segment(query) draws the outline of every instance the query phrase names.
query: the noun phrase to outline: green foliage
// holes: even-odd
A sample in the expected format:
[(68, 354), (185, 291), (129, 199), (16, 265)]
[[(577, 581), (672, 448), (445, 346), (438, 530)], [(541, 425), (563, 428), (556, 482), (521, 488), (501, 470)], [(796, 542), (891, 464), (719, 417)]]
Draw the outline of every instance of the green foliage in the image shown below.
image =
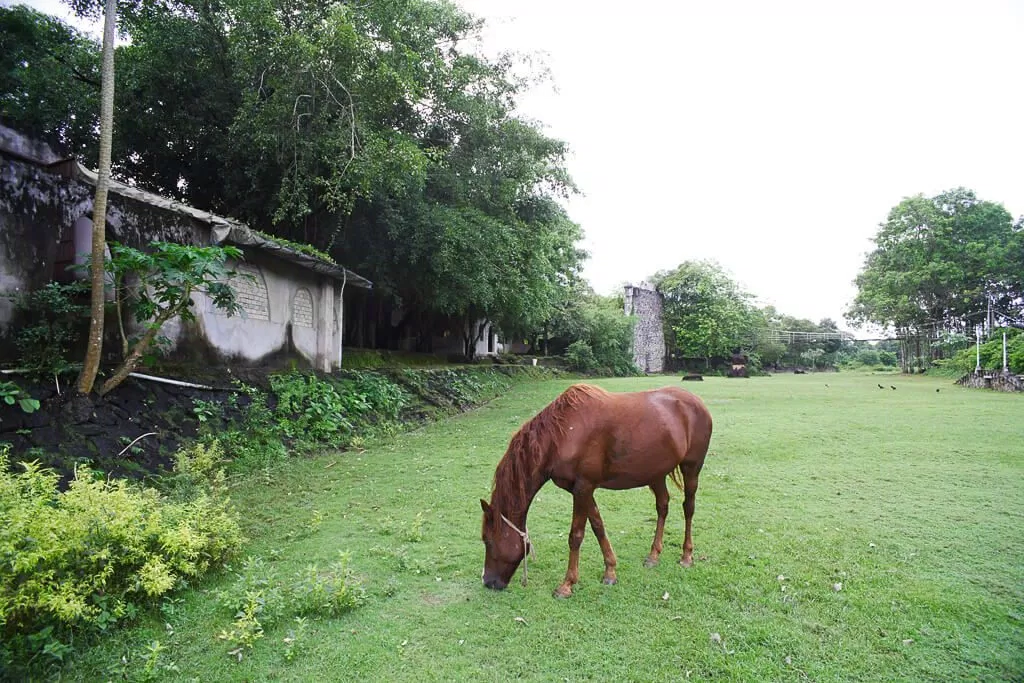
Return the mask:
[(892, 209), (874, 239), (876, 247), (868, 256), (857, 280), (858, 294), (849, 315), (851, 320), (889, 326), (905, 331), (930, 331), (937, 324), (948, 329), (968, 329), (974, 314), (985, 310), (990, 301), (996, 310), (1011, 314), (1019, 312), (1024, 291), (1024, 233), (1013, 225), (1011, 216), (1001, 205), (978, 199), (971, 190), (956, 188), (930, 198), (918, 195), (905, 199)]
[(295, 372), (285, 375), (271, 375), (270, 380), (271, 388), (277, 399), (276, 415), (281, 432), (287, 438), (330, 446), (339, 445), (352, 433), (352, 424), (346, 417), (351, 413), (362, 414), (370, 408), (362, 395), (342, 394), (331, 384), (320, 379), (315, 375)]
[[(996, 329), (987, 341), (980, 346), (980, 362), (983, 370), (992, 371), (1001, 371), (1003, 366), (1003, 346), (1002, 337), (1003, 329)], [(1010, 371), (1019, 374), (1024, 374), (1024, 332), (1015, 328), (1007, 328), (1007, 363)], [(972, 346), (957, 353), (950, 359), (939, 365), (944, 369), (959, 375), (974, 371), (978, 361), (978, 350)]]
[(47, 668), (63, 659), (74, 636), (106, 632), (175, 588), (212, 570), (229, 558), (241, 544), (240, 528), (223, 486), (217, 449), (197, 449), (179, 454), (175, 476), (190, 485), (167, 495), (118, 480), (105, 480), (80, 467), (66, 492), (58, 490), (58, 475), (33, 463), (24, 464), (25, 473), (10, 472), (6, 449), (0, 450), (0, 505), (6, 521), (0, 529), (0, 627), (3, 636), (0, 659), (16, 669), (41, 658), (37, 663)]
[(72, 347), (80, 336), (82, 322), (87, 314), (87, 307), (79, 303), (80, 297), (89, 290), (85, 283), (78, 282), (70, 284), (52, 282), (39, 289), (14, 298), (16, 306), (23, 318), (23, 322), (15, 336), (15, 342), (19, 352), (20, 365), (29, 370), (35, 377), (49, 379), (70, 369), (73, 365), (69, 362)]
[(266, 239), (293, 250), (297, 252), (318, 258), (329, 263), (337, 265), (337, 262), (328, 254), (308, 244), (297, 242), (273, 235), (260, 231), (253, 231), (257, 234)]
[[(154, 241), (150, 243), (150, 252), (110, 242), (111, 257), (106, 266), (116, 283), (119, 309), (125, 302), (133, 309), (136, 321), (145, 326), (145, 332), (129, 351), (125, 339), (125, 357), (121, 364), (101, 387), (99, 393), (103, 396), (118, 386), (139, 364), (164, 323), (177, 316), (184, 321), (194, 321), (195, 316), (192, 310), (194, 293), (202, 293), (210, 299), (214, 307), (230, 315), (241, 311), (228, 278), (236, 273), (227, 266), (228, 259), (242, 259), (242, 251), (232, 246), (196, 246)], [(141, 284), (133, 288), (127, 301), (123, 300), (128, 276), (135, 276)]]
[(90, 168), (95, 166), (95, 151), (98, 138), (100, 65), (99, 46), (94, 40), (56, 18), (42, 13), (25, 5), (0, 7), (0, 118), (8, 125), (25, 134), (67, 147), (90, 160)]
[(366, 592), (362, 582), (349, 567), (349, 554), (339, 552), (339, 557), (324, 570), (315, 564), (307, 564), (290, 579), (283, 579), (274, 566), (267, 564), (261, 557), (250, 557), (245, 560), (233, 583), (216, 594), (219, 606), (234, 615), (230, 626), (221, 630), (217, 637), (229, 645), (228, 655), (240, 662), (264, 636), (266, 629), (289, 617), (296, 623), (298, 634), (291, 630), (286, 640), (286, 660), (291, 661), (296, 653), (295, 644), (304, 631), (307, 617), (335, 617), (357, 608), (366, 601)]
[(194, 321), (192, 293), (202, 293), (209, 297), (214, 306), (229, 315), (237, 313), (241, 310), (235, 299), (234, 292), (227, 281), (235, 273), (227, 265), (228, 259), (241, 259), (243, 255), (240, 249), (232, 246), (215, 246), (203, 247), (166, 242), (150, 242), (150, 251), (144, 251), (110, 241), (111, 258), (106, 268), (119, 283), (128, 275), (136, 275), (144, 285), (132, 290), (130, 303), (137, 322), (146, 324), (149, 329), (157, 329), (171, 317), (180, 316), (183, 321)]
[[(568, 147), (516, 113), (515, 99), (543, 75), (531, 62), (508, 55), (490, 61), (471, 47), (482, 23), (451, 2), (430, 0), (354, 3), (296, 2), (285, 11), (274, 3), (228, 0), (216, 3), (176, 0), (164, 3), (119, 2), (120, 26), (129, 39), (116, 49), (118, 75), (114, 172), (149, 190), (246, 221), (285, 245), (322, 258), (344, 254), (345, 263), (373, 279), (381, 293), (418, 317), (421, 333), (445, 320), (452, 331), (465, 327), (469, 352), (477, 318), (491, 321), (510, 334), (544, 323), (562, 285), (576, 273), (585, 254), (575, 246), (583, 234), (557, 201), (576, 191), (564, 165)], [(10, 92), (29, 92), (29, 97), (13, 99), (4, 114), (35, 121), (35, 101), (46, 100), (53, 70), (59, 95), (76, 82), (44, 56), (54, 53), (72, 29), (40, 15), (34, 22), (62, 34), (46, 41), (34, 33), (14, 33), (7, 51), (16, 80)], [(81, 120), (89, 155), (95, 155), (96, 97), (83, 102), (73, 90), (75, 106), (57, 106), (50, 116), (66, 128)], [(87, 42), (75, 49), (91, 64), (99, 64), (98, 46)], [(73, 0), (74, 7), (94, 15), (101, 7), (95, 0)], [(189, 116), (181, 118), (167, 102), (189, 102)]]
[(863, 365), (873, 366), (879, 364), (880, 358), (878, 351), (872, 348), (864, 348), (857, 353), (856, 358), (857, 362)]
[(583, 340), (578, 340), (569, 345), (565, 353), (569, 369), (582, 373), (590, 373), (597, 369), (598, 365), (593, 350), (588, 342)]
[(892, 351), (883, 351), (885, 350), (879, 352), (878, 357), (881, 364), (886, 367), (895, 367), (898, 362), (898, 357), (896, 353)]
[(633, 319), (624, 316), (622, 299), (597, 295), (586, 285), (576, 282), (562, 292), (562, 298), (548, 324), (550, 343), (558, 349), (565, 348), (565, 356), (572, 370), (578, 372), (620, 376), (638, 374), (632, 357)]
[(683, 357), (710, 359), (716, 356), (727, 356), (732, 348), (740, 345), (746, 332), (751, 326), (753, 313), (748, 294), (741, 291), (736, 283), (716, 264), (705, 262), (685, 262), (672, 271), (657, 273), (655, 281), (664, 298), (664, 321), (671, 352)]
[(33, 398), (13, 381), (5, 380), (0, 380), (0, 400), (9, 405), (13, 405), (17, 404), (25, 413), (32, 413), (40, 408), (40, 404), (39, 400)]

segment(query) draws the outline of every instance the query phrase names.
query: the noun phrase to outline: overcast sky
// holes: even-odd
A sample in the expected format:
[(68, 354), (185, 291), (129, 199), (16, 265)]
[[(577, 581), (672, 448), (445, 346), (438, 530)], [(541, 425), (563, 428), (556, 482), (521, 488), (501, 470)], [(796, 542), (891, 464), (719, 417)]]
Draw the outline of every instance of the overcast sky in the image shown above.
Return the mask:
[[(585, 246), (592, 255), (583, 273), (602, 294), (693, 258), (717, 260), (759, 300), (797, 317), (841, 319), (856, 290), (852, 284), (879, 224), (902, 197), (965, 185), (982, 198), (1002, 203), (1016, 217), (1024, 212), (1024, 0), (862, 0), (858, 2), (734, 0), (730, 2), (638, 0), (615, 4), (578, 0), (457, 0), (463, 7), (488, 21), (479, 47), (486, 52), (513, 50), (543, 53), (553, 81), (522, 98), (521, 112), (544, 123), (548, 132), (571, 145), (569, 168), (584, 194), (569, 203), (570, 214), (586, 231)], [(49, 12), (62, 6), (55, 0), (29, 2)]]

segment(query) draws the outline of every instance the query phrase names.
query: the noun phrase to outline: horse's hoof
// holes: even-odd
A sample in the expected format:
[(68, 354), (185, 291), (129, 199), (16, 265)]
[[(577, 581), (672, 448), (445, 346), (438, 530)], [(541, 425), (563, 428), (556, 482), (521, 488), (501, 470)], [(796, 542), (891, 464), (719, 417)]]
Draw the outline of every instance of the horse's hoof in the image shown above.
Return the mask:
[(571, 597), (572, 593), (571, 589), (563, 589), (563, 587), (558, 587), (553, 593), (553, 597), (560, 599), (566, 599)]
[(617, 583), (617, 578), (612, 578), (604, 577), (603, 580), (603, 584), (608, 585), (616, 585)]
[(649, 568), (655, 567), (660, 561), (649, 557), (644, 560), (644, 567)]
[(688, 568), (692, 566), (693, 562), (692, 557), (688, 557), (681, 559), (679, 564), (684, 568)]

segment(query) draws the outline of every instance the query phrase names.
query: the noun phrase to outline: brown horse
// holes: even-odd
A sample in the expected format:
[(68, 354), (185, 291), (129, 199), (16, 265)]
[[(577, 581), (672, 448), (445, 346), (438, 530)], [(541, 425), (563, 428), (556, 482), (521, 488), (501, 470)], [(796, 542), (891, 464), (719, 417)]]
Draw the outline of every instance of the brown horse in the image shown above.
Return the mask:
[(670, 503), (666, 477), (684, 491), (685, 534), (681, 564), (688, 568), (692, 563), (691, 525), (699, 476), (712, 434), (712, 417), (698, 396), (674, 387), (631, 393), (611, 393), (590, 385), (573, 385), (518, 430), (496, 469), (491, 503), (481, 500), (483, 512), (482, 537), (485, 547), (485, 562), (482, 579), (487, 588), (504, 589), (531, 548), (525, 522), (531, 502), (548, 479), (573, 495), (573, 514), (569, 539), (569, 563), (564, 582), (554, 591), (555, 597), (569, 597), (578, 578), (579, 552), (588, 518), (605, 560), (604, 584), (616, 584), (616, 560), (593, 495), (596, 488), (625, 489), (647, 486), (654, 492), (658, 516), (653, 545), (645, 563), (649, 567), (656, 564), (663, 547), (663, 531)]

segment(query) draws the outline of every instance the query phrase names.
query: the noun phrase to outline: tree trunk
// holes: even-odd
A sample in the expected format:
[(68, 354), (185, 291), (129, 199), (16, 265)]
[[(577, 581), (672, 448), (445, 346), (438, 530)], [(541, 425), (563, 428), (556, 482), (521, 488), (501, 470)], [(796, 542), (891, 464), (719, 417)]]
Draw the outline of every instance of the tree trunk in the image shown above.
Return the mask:
[(102, 54), (101, 113), (98, 175), (93, 210), (91, 273), (91, 319), (87, 350), (77, 387), (79, 394), (91, 394), (98, 370), (102, 352), (104, 313), (104, 294), (105, 218), (110, 175), (113, 122), (114, 80), (114, 47), (116, 20), (116, 0), (106, 0)]
[[(163, 325), (176, 314), (177, 310), (169, 310), (160, 316), (150, 325), (145, 334), (134, 347), (117, 370), (101, 387), (99, 391), (100, 396), (104, 396), (123, 382), (131, 372), (135, 370), (141, 358)], [(189, 295), (185, 300), (191, 300)]]

